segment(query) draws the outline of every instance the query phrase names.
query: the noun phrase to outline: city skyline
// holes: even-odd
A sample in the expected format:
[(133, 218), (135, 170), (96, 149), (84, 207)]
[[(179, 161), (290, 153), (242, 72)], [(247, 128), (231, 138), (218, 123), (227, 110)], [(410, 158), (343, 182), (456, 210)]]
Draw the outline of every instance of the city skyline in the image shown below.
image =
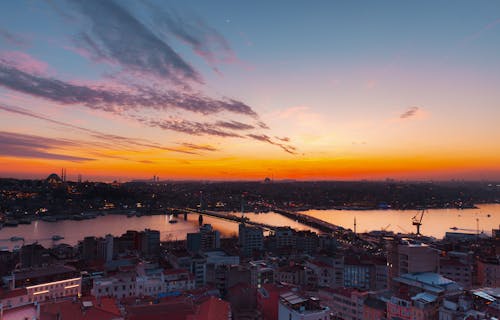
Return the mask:
[(500, 180), (499, 118), (500, 50), (500, 3), (492, 1), (470, 2), (460, 1), (405, 3), (394, 1), (348, 3), (329, 0), (312, 4), (294, 2), (253, 3), (213, 2), (109, 1), (39, 2), (2, 2), (0, 19), (0, 177), (42, 178), (65, 167), (72, 181), (80, 174), (86, 179), (107, 181), (141, 179), (157, 176), (166, 180), (260, 180), (264, 178), (310, 180), (406, 179), (410, 180), (435, 179)]

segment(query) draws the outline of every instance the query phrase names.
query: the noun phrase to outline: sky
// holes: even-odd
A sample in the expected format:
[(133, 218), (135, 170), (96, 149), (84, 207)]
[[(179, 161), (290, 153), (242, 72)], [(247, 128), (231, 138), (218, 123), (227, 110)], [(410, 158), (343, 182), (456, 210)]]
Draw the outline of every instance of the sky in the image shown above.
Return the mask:
[(68, 179), (75, 180), (79, 174), (87, 180), (120, 181), (158, 177), (162, 180), (262, 180), (266, 178), (308, 180), (376, 180), (389, 178), (407, 180), (500, 180), (500, 1), (153, 1), (46, 0), (42, 1), (0, 1), (0, 177), (43, 178), (66, 167)]

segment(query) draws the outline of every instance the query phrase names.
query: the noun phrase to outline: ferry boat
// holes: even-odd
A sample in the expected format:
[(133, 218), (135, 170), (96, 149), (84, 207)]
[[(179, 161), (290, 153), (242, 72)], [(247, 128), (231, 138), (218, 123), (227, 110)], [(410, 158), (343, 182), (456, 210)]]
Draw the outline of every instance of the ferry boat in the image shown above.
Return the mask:
[(57, 241), (65, 238), (59, 235), (53, 235), (52, 238), (53, 241)]
[(17, 241), (24, 241), (24, 238), (23, 237), (13, 236), (10, 238), (10, 241), (14, 242)]

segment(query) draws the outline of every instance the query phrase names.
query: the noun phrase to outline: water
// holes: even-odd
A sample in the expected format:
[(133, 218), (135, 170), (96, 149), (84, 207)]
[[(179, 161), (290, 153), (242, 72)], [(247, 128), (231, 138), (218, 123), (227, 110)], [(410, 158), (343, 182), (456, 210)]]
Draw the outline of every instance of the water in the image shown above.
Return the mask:
[[(16, 227), (5, 227), (0, 230), (0, 246), (12, 249), (16, 246), (22, 246), (23, 241), (11, 241), (10, 237), (23, 237), (26, 244), (37, 242), (48, 248), (60, 243), (75, 245), (86, 236), (104, 236), (108, 233), (118, 237), (128, 230), (143, 230), (147, 228), (159, 230), (161, 240), (182, 240), (186, 238), (186, 233), (199, 232), (198, 214), (189, 214), (187, 222), (183, 220), (183, 214), (176, 218), (178, 222), (174, 224), (168, 222), (169, 217), (165, 215), (158, 215), (127, 218), (123, 215), (113, 215), (99, 216), (95, 219), (78, 221), (66, 220), (56, 222), (34, 221), (29, 225), (20, 225)], [(280, 215), (272, 212), (264, 214), (244, 213), (250, 220), (280, 226), (290, 226), (298, 230), (310, 230), (317, 231)], [(210, 224), (225, 237), (238, 235), (238, 224), (204, 215), (203, 224)], [(58, 241), (51, 240), (55, 234), (65, 238)]]
[[(477, 221), (479, 224), (479, 231), (491, 235), (492, 229), (498, 229), (500, 224), (500, 204), (485, 204), (483, 205), (478, 205), (478, 209), (431, 209), (426, 211), (422, 220), (421, 233), (427, 236), (432, 236), (438, 238), (443, 238), (446, 232), (456, 232), (477, 233)], [(357, 232), (363, 232), (385, 228), (396, 233), (416, 233), (416, 227), (412, 225), (412, 217), (416, 216), (420, 218), (420, 211), (412, 210), (375, 210), (357, 211), (335, 210), (311, 210), (302, 213), (310, 215), (345, 228), (354, 229), (354, 217), (356, 218)], [(451, 227), (456, 227), (460, 229), (452, 230)]]
[[(161, 231), (161, 240), (180, 240), (185, 239), (188, 232), (198, 232), (198, 214), (190, 214), (187, 221), (183, 221), (183, 214), (177, 218), (178, 223), (172, 224), (168, 222), (168, 216), (160, 215), (128, 218), (122, 215), (114, 215), (100, 216), (95, 219), (78, 221), (68, 220), (55, 222), (35, 221), (28, 225), (20, 225), (14, 228), (5, 227), (0, 230), (0, 247), (6, 247), (10, 249), (23, 245), (22, 241), (9, 241), (12, 236), (24, 237), (27, 244), (37, 241), (46, 247), (50, 247), (58, 243), (76, 244), (86, 236), (104, 236), (109, 233), (117, 237), (129, 230), (142, 230), (149, 228)], [(491, 230), (500, 226), (500, 204), (479, 205), (479, 209), (458, 210), (454, 209), (438, 209), (428, 210), (423, 217), (421, 230), (422, 234), (442, 238), (453, 227), (468, 229), (455, 231), (476, 233), (476, 219), (479, 219), (479, 230), (491, 235)], [(322, 210), (311, 210), (304, 213), (343, 227), (353, 229), (353, 221), (356, 216), (357, 232), (385, 229), (397, 232), (415, 232), (415, 228), (411, 223), (412, 218), (419, 211), (379, 210), (356, 211)], [(288, 226), (300, 230), (315, 230), (275, 213), (271, 212), (263, 214), (248, 213), (244, 214), (253, 221), (279, 226)], [(224, 236), (233, 236), (238, 234), (238, 224), (215, 218), (204, 216), (203, 222), (210, 224)], [(56, 241), (52, 240), (53, 235), (63, 236), (64, 240)]]

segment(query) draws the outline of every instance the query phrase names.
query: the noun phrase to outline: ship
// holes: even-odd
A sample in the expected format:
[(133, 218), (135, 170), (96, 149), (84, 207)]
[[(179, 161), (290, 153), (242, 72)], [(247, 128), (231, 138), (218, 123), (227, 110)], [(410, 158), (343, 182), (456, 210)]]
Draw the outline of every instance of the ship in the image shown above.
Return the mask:
[(52, 238), (53, 241), (57, 241), (65, 238), (59, 235), (53, 235)]

